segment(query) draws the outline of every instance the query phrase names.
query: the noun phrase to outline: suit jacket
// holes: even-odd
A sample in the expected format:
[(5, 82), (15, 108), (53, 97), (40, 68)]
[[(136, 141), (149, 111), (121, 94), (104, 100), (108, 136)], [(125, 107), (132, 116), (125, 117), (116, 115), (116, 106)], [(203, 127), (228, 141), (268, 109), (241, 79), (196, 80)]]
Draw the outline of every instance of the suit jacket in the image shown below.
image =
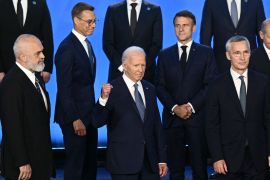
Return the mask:
[(45, 0), (28, 0), (28, 5), (27, 16), (23, 28), (20, 27), (14, 7), (12, 0), (0, 0), (0, 40), (1, 38), (0, 45), (0, 72), (7, 72), (15, 63), (15, 58), (13, 50), (13, 46), (15, 41), (19, 35), (24, 34), (32, 34), (38, 37), (41, 41), (44, 47), (45, 63), (45, 67), (44, 71), (52, 73), (53, 51), (53, 40), (52, 31), (51, 20), (48, 8)]
[(254, 50), (251, 55), (249, 67), (254, 70), (264, 74), (270, 77), (270, 60), (263, 46), (260, 46), (260, 47)]
[(227, 72), (223, 74), (213, 83), (209, 89), (209, 93), (206, 106), (206, 134), (209, 147), (210, 153), (214, 162), (218, 160), (224, 159), (227, 165), (229, 172), (236, 172), (240, 167), (244, 159), (246, 141), (248, 144), (252, 159), (258, 171), (265, 171), (267, 167), (268, 162), (267, 158), (270, 154), (270, 120), (269, 81), (267, 77), (248, 69), (248, 79), (246, 109), (246, 114), (244, 117), (240, 103), (231, 74)]
[(110, 62), (109, 75), (109, 81), (114, 79), (122, 74), (118, 69), (121, 64), (121, 57), (124, 50), (131, 46), (138, 46), (144, 49), (147, 55), (146, 62), (146, 72), (144, 78), (152, 81), (154, 77), (156, 63), (155, 62), (156, 57), (162, 46), (162, 18), (161, 11), (160, 7), (149, 3), (142, 0), (141, 8), (134, 35), (133, 37), (131, 31), (128, 18), (127, 5), (126, 1), (122, 2), (108, 7), (105, 18), (103, 34), (103, 49)]
[(52, 156), (52, 149), (49, 123), (50, 125), (50, 108), (49, 97), (44, 87), (41, 87), (46, 96), (48, 104), (48, 111), (46, 110), (44, 102), (34, 85), (20, 68), (16, 64), (4, 78), (0, 88), (0, 100), (1, 120), (3, 137), (2, 138), (2, 163), (3, 167), (2, 172), (4, 177), (10, 179), (17, 179), (19, 175), (19, 167), (26, 164), (30, 164), (32, 169), (32, 175), (31, 179), (35, 180), (44, 179), (49, 179), (54, 172)]
[(216, 73), (216, 66), (213, 52), (210, 48), (198, 44), (193, 42), (190, 50), (185, 70), (185, 72), (183, 72), (179, 59), (178, 45), (176, 44), (161, 51), (158, 58), (158, 62), (156, 79), (156, 85), (158, 97), (162, 103), (164, 107), (163, 112), (163, 124), (165, 128), (173, 126), (177, 126), (184, 122), (179, 120), (179, 117), (171, 113), (173, 106), (177, 104), (179, 105), (184, 104), (190, 102), (192, 105), (196, 113), (192, 115), (188, 121), (185, 122), (195, 126), (200, 126), (201, 122), (201, 111), (204, 105), (205, 94), (208, 84), (214, 77)]
[(61, 124), (68, 124), (80, 118), (86, 126), (90, 123), (91, 115), (93, 108), (95, 104), (94, 85), (96, 69), (96, 59), (93, 51), (94, 61), (93, 72), (92, 70), (90, 61), (88, 56), (83, 46), (76, 36), (71, 32), (61, 43), (59, 46), (55, 56), (55, 60), (57, 80), (57, 88), (58, 88), (56, 104), (55, 113), (55, 121)]
[(108, 139), (107, 144), (107, 167), (110, 172), (114, 174), (134, 174), (139, 172), (143, 166), (144, 156), (144, 152), (147, 153), (151, 168), (153, 172), (158, 172), (158, 162), (166, 162), (165, 147), (163, 138), (160, 118), (156, 100), (156, 96), (154, 88), (151, 84), (145, 81), (141, 81), (145, 95), (146, 101), (146, 109), (143, 123), (141, 119), (135, 103), (122, 77), (119, 77), (111, 83), (113, 87), (105, 107), (101, 105), (97, 102), (94, 112), (93, 125), (96, 127), (100, 127), (107, 124), (107, 135)]
[(240, 18), (238, 24), (236, 28), (234, 26), (228, 9), (227, 0), (206, 0), (204, 6), (202, 16), (200, 36), (200, 43), (206, 45), (211, 46), (212, 38), (213, 36), (213, 47), (218, 68), (219, 72), (224, 72), (230, 68), (230, 63), (227, 59), (225, 55), (225, 44), (229, 38), (235, 35), (242, 35), (248, 38), (252, 50), (258, 46), (256, 42), (260, 40), (258, 33), (260, 30), (261, 24), (265, 19), (265, 15), (262, 0), (241, 0), (241, 13)]

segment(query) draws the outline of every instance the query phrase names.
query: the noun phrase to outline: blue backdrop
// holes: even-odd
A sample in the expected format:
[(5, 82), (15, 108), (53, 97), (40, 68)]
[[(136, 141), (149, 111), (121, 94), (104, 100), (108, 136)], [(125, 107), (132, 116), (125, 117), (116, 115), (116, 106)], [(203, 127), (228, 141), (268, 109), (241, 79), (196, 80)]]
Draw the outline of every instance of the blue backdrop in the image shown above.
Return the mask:
[[(198, 42), (199, 40), (199, 32), (202, 12), (204, 0), (148, 0), (148, 1), (161, 6), (162, 13), (163, 19), (163, 48), (169, 46), (174, 43), (176, 43), (176, 39), (173, 28), (172, 20), (176, 12), (185, 9), (192, 11), (195, 15), (197, 20), (197, 30), (193, 37), (194, 40)], [(98, 98), (100, 90), (102, 83), (106, 82), (108, 73), (108, 61), (102, 49), (102, 33), (105, 15), (108, 5), (116, 3), (122, 0), (88, 0), (84, 1), (88, 3), (95, 7), (95, 13), (98, 20), (94, 34), (90, 37), (97, 59), (97, 74), (95, 86), (96, 98)], [(51, 15), (53, 27), (54, 39), (55, 53), (57, 49), (59, 44), (70, 32), (72, 28), (71, 9), (80, 0), (47, 0)], [(51, 79), (47, 86), (50, 96), (52, 106), (51, 127), (52, 142), (54, 147), (63, 147), (62, 132), (57, 124), (53, 123), (55, 100), (57, 88), (56, 83), (55, 68), (54, 70)], [(106, 146), (106, 127), (99, 128), (99, 146)], [(263, 0), (264, 5), (267, 18), (270, 18), (270, 0)], [(0, 131), (0, 138), (2, 135)]]

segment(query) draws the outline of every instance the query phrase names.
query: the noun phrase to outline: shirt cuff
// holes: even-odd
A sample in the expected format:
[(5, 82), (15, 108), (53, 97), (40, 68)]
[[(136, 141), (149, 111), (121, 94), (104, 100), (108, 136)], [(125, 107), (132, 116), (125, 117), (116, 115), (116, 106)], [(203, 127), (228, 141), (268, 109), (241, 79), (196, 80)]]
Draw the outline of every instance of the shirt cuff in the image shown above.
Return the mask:
[(195, 113), (195, 111), (191, 103), (190, 102), (186, 103), (192, 108), (192, 113)]
[(171, 114), (174, 115), (175, 114), (173, 110), (175, 109), (175, 107), (179, 106), (176, 104), (172, 107), (171, 112)]
[(100, 97), (99, 100), (99, 104), (102, 106), (106, 106), (106, 104), (108, 100), (108, 98), (104, 99)]

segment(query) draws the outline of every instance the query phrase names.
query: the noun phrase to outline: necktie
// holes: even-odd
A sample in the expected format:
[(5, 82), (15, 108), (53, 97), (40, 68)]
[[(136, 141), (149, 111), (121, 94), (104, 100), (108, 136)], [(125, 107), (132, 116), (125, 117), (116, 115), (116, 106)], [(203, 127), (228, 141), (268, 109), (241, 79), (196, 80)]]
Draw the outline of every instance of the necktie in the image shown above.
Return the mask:
[(131, 12), (130, 23), (132, 35), (134, 35), (135, 30), (136, 28), (137, 20), (137, 16), (135, 7), (137, 6), (137, 3), (132, 3), (130, 4), (132, 7)]
[(232, 0), (231, 5), (231, 16), (234, 26), (237, 27), (238, 21), (238, 12), (236, 2), (235, 0)]
[(181, 46), (182, 52), (180, 59), (180, 63), (183, 71), (184, 72), (186, 64), (187, 54), (186, 50), (187, 46)]
[(239, 78), (241, 81), (240, 91), (239, 96), (240, 102), (244, 116), (246, 113), (246, 86), (244, 80), (244, 76), (239, 76)]
[(91, 64), (91, 69), (93, 73), (94, 63), (94, 58), (92, 48), (90, 41), (86, 38), (85, 41), (87, 45), (88, 52), (90, 64)]
[(18, 0), (17, 5), (17, 16), (19, 24), (22, 29), (23, 26), (23, 9), (21, 4), (21, 0)]
[(41, 93), (40, 84), (39, 86), (39, 81), (36, 77), (35, 79), (35, 85), (37, 92), (41, 95), (42, 95)]
[(143, 122), (144, 120), (145, 107), (141, 96), (141, 95), (138, 90), (138, 85), (136, 82), (134, 85), (135, 91), (134, 89), (135, 102), (141, 118), (142, 120)]

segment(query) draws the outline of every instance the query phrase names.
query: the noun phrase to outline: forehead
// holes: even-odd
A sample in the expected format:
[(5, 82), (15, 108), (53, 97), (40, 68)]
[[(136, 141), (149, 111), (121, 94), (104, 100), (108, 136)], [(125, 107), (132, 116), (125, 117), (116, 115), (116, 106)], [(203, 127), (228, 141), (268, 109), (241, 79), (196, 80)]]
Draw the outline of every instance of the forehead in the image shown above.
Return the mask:
[(175, 24), (183, 24), (192, 23), (192, 19), (188, 17), (179, 16), (181, 17), (176, 17), (175, 22)]
[(145, 55), (143, 53), (139, 52), (131, 52), (128, 54), (128, 58), (127, 62), (132, 64), (141, 63), (145, 63)]
[(244, 51), (249, 50), (248, 47), (247, 43), (245, 41), (242, 41), (238, 42), (232, 42), (231, 45), (231, 50), (234, 51)]
[(81, 17), (89, 18), (90, 19), (94, 19), (95, 17), (95, 13), (92, 11), (89, 10), (85, 10), (81, 12)]

